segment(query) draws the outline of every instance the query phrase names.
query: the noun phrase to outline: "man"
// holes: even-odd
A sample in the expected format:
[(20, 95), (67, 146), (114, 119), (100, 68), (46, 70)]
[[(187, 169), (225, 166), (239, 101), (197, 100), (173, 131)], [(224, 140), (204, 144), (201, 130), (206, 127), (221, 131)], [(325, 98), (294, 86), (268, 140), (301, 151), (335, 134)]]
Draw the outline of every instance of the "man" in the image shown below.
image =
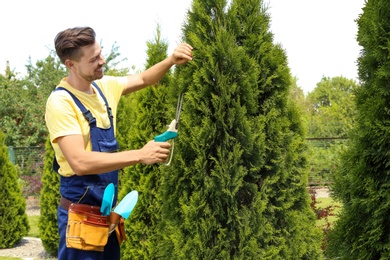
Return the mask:
[[(142, 149), (117, 152), (118, 147), (115, 137), (115, 126), (118, 102), (121, 96), (140, 90), (159, 81), (169, 70), (174, 64), (183, 64), (192, 59), (192, 47), (184, 43), (179, 45), (175, 50), (172, 55), (142, 73), (124, 77), (114, 77), (104, 76), (103, 67), (105, 60), (102, 55), (102, 49), (96, 41), (94, 29), (87, 27), (77, 27), (62, 31), (55, 37), (55, 46), (57, 54), (61, 61), (68, 68), (68, 77), (63, 79), (47, 100), (45, 119), (50, 135), (50, 139), (55, 152), (55, 170), (61, 175), (60, 188), (61, 198), (58, 210), (58, 225), (60, 236), (58, 259), (119, 259), (119, 244), (114, 232), (108, 236), (108, 242), (104, 244), (104, 249), (82, 249), (72, 246), (71, 236), (66, 232), (74, 232), (73, 227), (67, 228), (68, 223), (69, 209), (70, 205), (86, 206), (94, 210), (101, 205), (104, 189), (110, 182), (115, 185), (115, 191), (114, 206), (117, 198), (118, 170), (124, 167), (140, 163), (145, 164), (162, 163), (168, 158), (170, 143), (149, 141)], [(88, 233), (98, 234), (94, 230)]]

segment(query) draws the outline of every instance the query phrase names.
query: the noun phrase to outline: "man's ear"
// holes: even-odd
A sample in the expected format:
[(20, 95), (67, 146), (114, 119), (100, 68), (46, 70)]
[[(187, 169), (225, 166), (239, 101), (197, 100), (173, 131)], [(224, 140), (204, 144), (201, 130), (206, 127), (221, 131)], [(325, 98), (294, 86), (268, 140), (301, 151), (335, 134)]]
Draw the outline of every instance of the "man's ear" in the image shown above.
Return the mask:
[(74, 64), (72, 60), (68, 59), (64, 61), (64, 63), (67, 68), (71, 70), (74, 66)]

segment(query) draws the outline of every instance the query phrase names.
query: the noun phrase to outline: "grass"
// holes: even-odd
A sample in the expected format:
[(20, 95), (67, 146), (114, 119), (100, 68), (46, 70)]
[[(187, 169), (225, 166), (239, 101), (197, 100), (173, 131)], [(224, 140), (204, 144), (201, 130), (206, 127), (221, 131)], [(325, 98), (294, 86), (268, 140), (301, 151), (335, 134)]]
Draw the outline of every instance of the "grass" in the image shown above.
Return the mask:
[(38, 225), (39, 217), (41, 216), (37, 215), (35, 216), (28, 216), (28, 221), (30, 226), (30, 230), (27, 236), (31, 237), (35, 237), (39, 238), (40, 236)]
[(15, 257), (1, 256), (0, 255), (0, 260), (19, 260), (22, 258)]

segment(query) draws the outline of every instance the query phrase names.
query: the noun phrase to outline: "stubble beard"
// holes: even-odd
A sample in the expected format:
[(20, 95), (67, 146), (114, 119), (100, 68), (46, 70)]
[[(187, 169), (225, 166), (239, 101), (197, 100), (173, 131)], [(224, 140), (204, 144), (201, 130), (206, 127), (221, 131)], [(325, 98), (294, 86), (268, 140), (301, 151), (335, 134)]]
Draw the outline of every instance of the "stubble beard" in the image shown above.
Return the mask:
[(89, 81), (91, 82), (95, 80), (100, 79), (104, 76), (104, 69), (105, 68), (101, 67), (95, 70), (93, 75), (90, 75), (84, 74), (81, 72), (80, 71), (80, 75), (84, 80)]

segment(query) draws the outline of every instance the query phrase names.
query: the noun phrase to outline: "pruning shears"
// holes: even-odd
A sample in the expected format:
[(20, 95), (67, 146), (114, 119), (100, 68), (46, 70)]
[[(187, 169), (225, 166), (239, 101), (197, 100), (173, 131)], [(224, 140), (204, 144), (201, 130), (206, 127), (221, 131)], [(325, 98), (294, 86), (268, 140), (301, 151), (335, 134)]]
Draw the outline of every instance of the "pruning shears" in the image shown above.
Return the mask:
[(172, 146), (171, 155), (169, 161), (165, 165), (165, 166), (169, 166), (172, 160), (173, 154), (174, 144), (174, 140), (178, 135), (178, 127), (181, 109), (182, 109), (183, 99), (184, 94), (180, 94), (178, 98), (178, 100), (176, 108), (176, 115), (175, 117), (168, 126), (168, 129), (164, 133), (159, 135), (154, 138), (154, 141), (159, 142), (165, 142), (171, 140), (172, 140), (172, 143), (171, 148)]

